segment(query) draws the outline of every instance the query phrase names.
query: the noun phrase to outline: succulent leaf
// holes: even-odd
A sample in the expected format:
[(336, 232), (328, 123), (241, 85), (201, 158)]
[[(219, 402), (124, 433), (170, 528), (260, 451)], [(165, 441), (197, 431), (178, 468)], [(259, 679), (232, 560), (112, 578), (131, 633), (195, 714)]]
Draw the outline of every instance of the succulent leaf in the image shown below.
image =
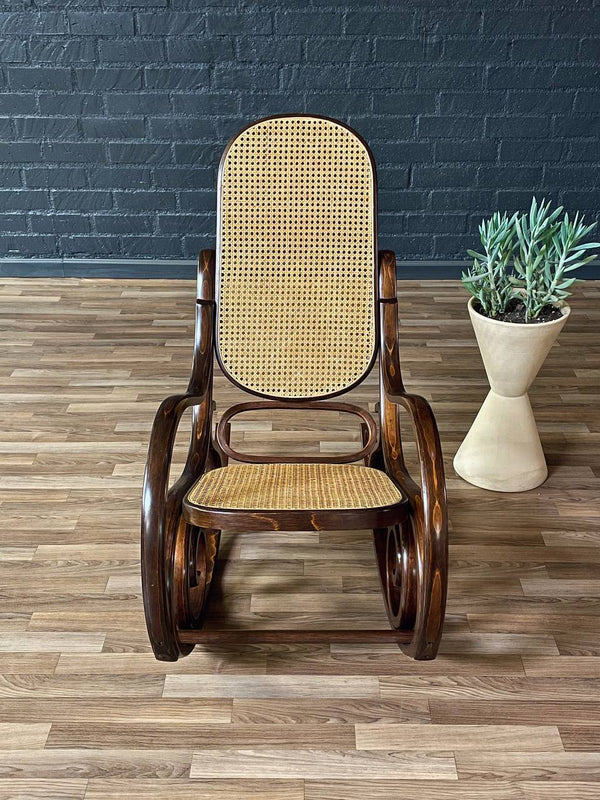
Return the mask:
[(472, 267), (462, 274), (462, 281), (468, 291), (478, 299), (485, 313), (494, 317), (505, 310), (517, 291), (523, 298), (528, 319), (537, 317), (545, 305), (559, 302), (571, 294), (567, 291), (577, 278), (565, 278), (565, 273), (575, 270), (594, 259), (600, 246), (598, 242), (580, 243), (595, 227), (596, 223), (584, 225), (584, 217), (578, 211), (572, 219), (566, 212), (560, 220), (563, 209), (562, 205), (551, 211), (551, 203), (544, 198), (539, 202), (533, 197), (529, 212), (524, 214), (516, 212), (509, 218), (507, 214), (496, 211), (489, 219), (480, 221), (479, 231), (484, 253), (467, 250), (474, 261)]

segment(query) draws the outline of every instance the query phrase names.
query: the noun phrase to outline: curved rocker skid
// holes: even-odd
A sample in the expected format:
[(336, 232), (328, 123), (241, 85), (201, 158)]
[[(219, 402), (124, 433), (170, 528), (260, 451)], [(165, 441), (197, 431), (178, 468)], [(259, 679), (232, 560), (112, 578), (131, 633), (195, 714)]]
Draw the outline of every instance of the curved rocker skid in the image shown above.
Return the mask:
[[(445, 612), (447, 588), (447, 508), (443, 461), (437, 426), (431, 408), (422, 397), (406, 393), (401, 377), (399, 354), (395, 264), (395, 254), (384, 250), (380, 255), (381, 415), (381, 451), (374, 456), (409, 499), (410, 513), (406, 521), (392, 527), (374, 530), (375, 547), (384, 596), (390, 623), (395, 629), (412, 630), (412, 638), (408, 644), (401, 644), (403, 651), (415, 659), (432, 659), (436, 656), (441, 636)], [(420, 485), (412, 479), (406, 467), (403, 455), (399, 414), (400, 406), (409, 413), (414, 428), (420, 465)]]
[[(147, 629), (156, 659), (172, 661), (190, 652), (194, 646), (180, 642), (176, 629), (196, 624), (203, 619), (218, 545), (218, 531), (200, 531), (182, 518), (182, 505), (185, 495), (204, 470), (220, 465), (218, 456), (211, 443), (212, 397), (212, 355), (214, 320), (214, 304), (212, 291), (214, 268), (214, 252), (202, 251), (199, 266), (199, 283), (201, 294), (196, 313), (196, 337), (191, 380), (186, 393), (169, 397), (160, 405), (153, 424), (144, 479), (142, 510), (141, 548), (142, 588)], [(183, 413), (189, 406), (193, 407), (192, 432), (187, 459), (181, 476), (169, 490), (169, 474), (176, 433)]]

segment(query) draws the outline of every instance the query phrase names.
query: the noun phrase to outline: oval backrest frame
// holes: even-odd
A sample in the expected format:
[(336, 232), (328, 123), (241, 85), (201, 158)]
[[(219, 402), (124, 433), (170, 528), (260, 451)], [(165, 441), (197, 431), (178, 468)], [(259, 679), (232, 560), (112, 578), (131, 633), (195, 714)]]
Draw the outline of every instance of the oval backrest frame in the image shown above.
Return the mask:
[[(370, 372), (377, 356), (379, 339), (378, 334), (378, 317), (376, 310), (378, 295), (377, 252), (377, 179), (375, 162), (369, 147), (362, 137), (347, 125), (335, 119), (320, 115), (292, 113), (267, 117), (255, 121), (244, 127), (230, 140), (223, 153), (218, 172), (217, 195), (217, 237), (216, 260), (216, 297), (215, 350), (218, 362), (224, 374), (232, 383), (245, 391), (260, 397), (293, 402), (323, 399), (336, 396), (346, 392), (361, 383)], [(325, 121), (345, 130), (361, 147), (368, 160), (370, 182), (369, 213), (370, 238), (369, 261), (372, 277), (369, 289), (369, 305), (370, 341), (368, 355), (364, 360), (364, 367), (360, 373), (351, 380), (338, 387), (331, 387), (327, 390), (315, 393), (284, 393), (262, 390), (255, 385), (249, 384), (235, 375), (223, 355), (221, 347), (222, 251), (223, 217), (223, 180), (225, 167), (232, 148), (241, 137), (253, 128), (274, 121), (296, 119)]]

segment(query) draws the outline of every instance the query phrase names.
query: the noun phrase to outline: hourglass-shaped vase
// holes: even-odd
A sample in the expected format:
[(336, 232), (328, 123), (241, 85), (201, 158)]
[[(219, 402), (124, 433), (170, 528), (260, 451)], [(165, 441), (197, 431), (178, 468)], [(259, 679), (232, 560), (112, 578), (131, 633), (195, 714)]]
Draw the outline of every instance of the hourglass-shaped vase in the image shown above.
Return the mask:
[(454, 470), (468, 482), (486, 489), (508, 492), (525, 491), (537, 487), (546, 479), (548, 472), (535, 420), (527, 392), (570, 313), (569, 305), (562, 307), (562, 318), (543, 323), (513, 323), (494, 320), (475, 312), (471, 298), (468, 309), (491, 389), (454, 459)]

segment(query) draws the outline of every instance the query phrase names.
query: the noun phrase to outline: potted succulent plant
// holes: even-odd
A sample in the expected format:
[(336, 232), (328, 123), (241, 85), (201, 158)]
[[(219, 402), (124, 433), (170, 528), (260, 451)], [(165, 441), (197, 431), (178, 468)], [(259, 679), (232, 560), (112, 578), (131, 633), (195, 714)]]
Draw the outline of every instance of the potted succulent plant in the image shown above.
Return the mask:
[(566, 213), (561, 219), (562, 207), (551, 211), (549, 203), (533, 200), (529, 213), (509, 216), (498, 212), (481, 223), (479, 230), (484, 253), (468, 251), (474, 260), (473, 265), (461, 278), (471, 296), (468, 309), (491, 389), (454, 459), (455, 471), (467, 481), (483, 488), (499, 491), (525, 491), (540, 485), (547, 477), (547, 467), (527, 392), (570, 313), (570, 308), (565, 302), (576, 279), (571, 273), (595, 257), (590, 251), (600, 247), (599, 243), (582, 241), (596, 225), (586, 225), (578, 213), (572, 220)]

